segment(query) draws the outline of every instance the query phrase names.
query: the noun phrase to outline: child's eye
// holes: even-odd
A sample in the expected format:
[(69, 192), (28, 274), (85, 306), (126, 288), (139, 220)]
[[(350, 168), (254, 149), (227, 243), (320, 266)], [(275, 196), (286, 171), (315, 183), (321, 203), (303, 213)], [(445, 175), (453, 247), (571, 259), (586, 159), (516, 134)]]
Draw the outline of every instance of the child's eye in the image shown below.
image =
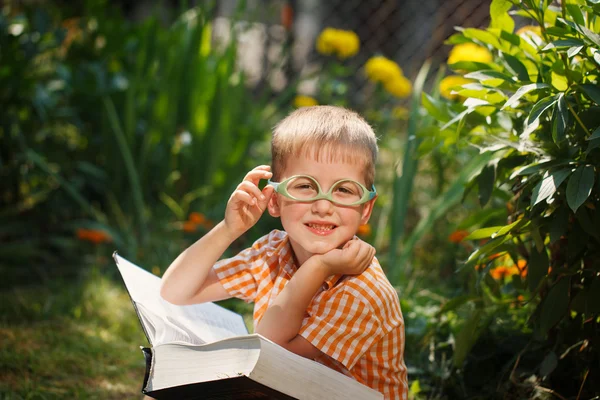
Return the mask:
[(299, 184), (295, 186), (295, 188), (300, 189), (313, 189), (314, 187), (312, 185), (308, 184)]
[(338, 193), (351, 195), (355, 194), (355, 191), (350, 188), (346, 187), (339, 187), (335, 189)]

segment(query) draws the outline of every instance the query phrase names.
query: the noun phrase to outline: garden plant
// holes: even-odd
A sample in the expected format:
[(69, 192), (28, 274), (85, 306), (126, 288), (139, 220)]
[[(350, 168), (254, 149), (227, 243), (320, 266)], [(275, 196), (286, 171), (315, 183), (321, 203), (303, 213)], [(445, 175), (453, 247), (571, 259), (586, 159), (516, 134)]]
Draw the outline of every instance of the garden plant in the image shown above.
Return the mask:
[[(447, 63), (456, 74), (441, 81), (441, 96), (423, 95), (423, 107), (436, 119), (439, 129), (435, 136), (425, 139), (436, 145), (464, 151), (469, 148), (491, 155), (489, 162), (469, 184), (467, 190), (476, 193), (482, 209), (460, 227), (454, 239), (464, 247), (465, 261), (459, 273), (465, 276), (469, 293), (453, 299), (442, 308), (440, 318), (463, 315), (453, 346), (453, 378), (463, 381), (462, 389), (455, 389), (464, 396), (479, 392), (498, 392), (517, 397), (556, 396), (560, 398), (591, 398), (599, 392), (600, 372), (600, 256), (600, 80), (600, 5), (598, 1), (563, 1), (560, 5), (551, 2), (494, 0), (490, 6), (491, 22), (488, 29), (462, 28), (447, 41), (454, 46)], [(517, 31), (514, 17), (528, 24)], [(503, 335), (514, 335), (509, 342)]]

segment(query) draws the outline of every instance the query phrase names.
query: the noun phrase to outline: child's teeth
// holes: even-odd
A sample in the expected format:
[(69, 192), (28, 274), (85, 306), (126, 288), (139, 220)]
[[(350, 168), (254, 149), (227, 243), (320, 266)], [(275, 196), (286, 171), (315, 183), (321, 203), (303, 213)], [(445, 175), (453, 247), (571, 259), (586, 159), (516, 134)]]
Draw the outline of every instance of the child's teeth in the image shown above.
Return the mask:
[(321, 225), (309, 224), (310, 227), (314, 229), (321, 230), (330, 230), (334, 228), (334, 226), (332, 225)]

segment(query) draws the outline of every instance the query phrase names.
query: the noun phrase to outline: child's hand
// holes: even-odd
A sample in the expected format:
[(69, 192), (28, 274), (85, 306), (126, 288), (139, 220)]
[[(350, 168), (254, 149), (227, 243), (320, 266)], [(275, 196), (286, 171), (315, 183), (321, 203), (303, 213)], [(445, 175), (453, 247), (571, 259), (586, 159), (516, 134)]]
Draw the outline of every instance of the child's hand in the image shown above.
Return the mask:
[(266, 186), (262, 191), (258, 188), (258, 184), (261, 179), (267, 179), (271, 178), (270, 166), (266, 165), (255, 167), (255, 168), (248, 173), (232, 194), (228, 201), (225, 213), (225, 225), (229, 231), (233, 236), (238, 237), (254, 225), (259, 219), (267, 207), (268, 202), (273, 194), (274, 190), (272, 186)]
[(360, 239), (355, 238), (347, 242), (342, 249), (334, 249), (324, 254), (316, 256), (326, 269), (328, 276), (339, 274), (350, 275), (359, 275), (370, 265), (375, 255), (375, 248)]

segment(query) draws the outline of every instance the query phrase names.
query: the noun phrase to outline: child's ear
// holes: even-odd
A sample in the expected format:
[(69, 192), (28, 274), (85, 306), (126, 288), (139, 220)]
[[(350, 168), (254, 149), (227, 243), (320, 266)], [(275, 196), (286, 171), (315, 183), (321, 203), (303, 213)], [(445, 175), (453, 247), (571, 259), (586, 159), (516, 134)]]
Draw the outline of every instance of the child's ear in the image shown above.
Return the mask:
[(273, 217), (280, 217), (280, 208), (278, 202), (278, 195), (277, 193), (273, 193), (273, 194), (270, 198), (267, 206), (268, 208), (269, 214)]
[(373, 210), (374, 204), (378, 196), (375, 196), (373, 199), (365, 203), (364, 202), (363, 208), (361, 214), (361, 225), (367, 224), (369, 220)]

